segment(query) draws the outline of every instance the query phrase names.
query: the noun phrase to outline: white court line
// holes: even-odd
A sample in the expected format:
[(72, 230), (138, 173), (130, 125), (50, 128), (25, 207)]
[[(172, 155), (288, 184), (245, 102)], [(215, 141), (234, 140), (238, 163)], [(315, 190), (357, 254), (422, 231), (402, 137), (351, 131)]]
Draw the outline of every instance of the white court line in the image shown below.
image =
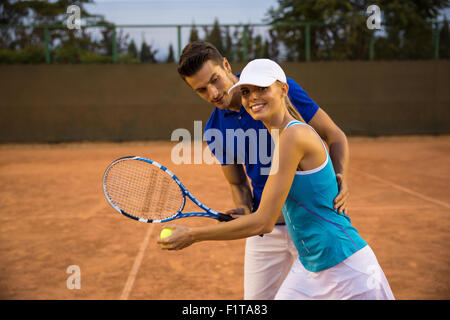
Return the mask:
[(392, 187), (420, 198), (424, 200), (428, 201), (446, 208), (450, 210), (450, 204), (447, 203), (424, 195), (420, 193), (414, 191), (386, 180), (382, 178), (375, 176), (359, 170), (356, 170), (352, 168), (351, 170), (367, 176), (372, 179), (377, 181), (388, 185)]
[(86, 212), (85, 213), (82, 217), (82, 219), (86, 220), (97, 215), (98, 213), (108, 207), (109, 207), (107, 202), (106, 199), (103, 198), (100, 202), (96, 203), (98, 204), (90, 210)]
[(434, 208), (434, 206), (387, 206), (383, 207), (379, 206), (350, 206), (349, 209), (353, 211), (354, 210), (390, 210), (388, 211), (397, 210), (407, 210), (416, 209), (425, 210)]
[(149, 224), (147, 232), (142, 242), (138, 253), (135, 259), (134, 263), (130, 272), (127, 280), (120, 297), (119, 300), (127, 300), (132, 289), (139, 269), (143, 259), (144, 253), (146, 249), (153, 230), (154, 228), (154, 224)]

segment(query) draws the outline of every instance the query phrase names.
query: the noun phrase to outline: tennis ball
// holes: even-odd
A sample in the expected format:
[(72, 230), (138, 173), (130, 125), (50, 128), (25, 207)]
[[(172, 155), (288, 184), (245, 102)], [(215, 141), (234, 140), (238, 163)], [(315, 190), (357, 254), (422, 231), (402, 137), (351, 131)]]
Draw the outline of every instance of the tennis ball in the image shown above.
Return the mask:
[(160, 238), (162, 239), (168, 237), (172, 234), (172, 229), (168, 228), (163, 228), (160, 234)]

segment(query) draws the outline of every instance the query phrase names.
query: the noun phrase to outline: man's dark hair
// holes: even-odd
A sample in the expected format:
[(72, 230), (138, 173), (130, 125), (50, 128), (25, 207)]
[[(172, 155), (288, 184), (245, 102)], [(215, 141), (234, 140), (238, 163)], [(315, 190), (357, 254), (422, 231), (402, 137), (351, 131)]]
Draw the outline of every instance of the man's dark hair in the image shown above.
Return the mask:
[(223, 61), (223, 57), (220, 53), (215, 46), (208, 42), (198, 40), (190, 43), (184, 48), (178, 63), (178, 72), (182, 78), (189, 77), (193, 75), (198, 72), (206, 61), (210, 60), (217, 65), (222, 66)]

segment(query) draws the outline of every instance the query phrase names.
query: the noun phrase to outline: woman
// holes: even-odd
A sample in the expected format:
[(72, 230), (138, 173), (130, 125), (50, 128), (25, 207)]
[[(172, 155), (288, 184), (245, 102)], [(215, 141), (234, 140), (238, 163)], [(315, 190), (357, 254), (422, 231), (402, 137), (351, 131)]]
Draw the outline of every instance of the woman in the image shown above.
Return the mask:
[(325, 145), (317, 134), (309, 125), (305, 124), (292, 106), (287, 96), (288, 88), (285, 74), (279, 65), (269, 59), (257, 59), (250, 62), (242, 71), (239, 82), (230, 89), (230, 93), (237, 89), (241, 91), (243, 106), (254, 119), (261, 120), (274, 137), (280, 136), (276, 142), (271, 171), (262, 195), (261, 203), (257, 211), (252, 214), (242, 216), (232, 221), (211, 226), (191, 228), (177, 225), (165, 225), (174, 231), (170, 237), (157, 240), (163, 249), (178, 250), (199, 241), (212, 240), (231, 240), (271, 232), (277, 220), (278, 213), (282, 210), (292, 239), (299, 254), (299, 259), (295, 261), (289, 273), (274, 299), (395, 299), (373, 252), (351, 224), (349, 217), (337, 213), (333, 207), (333, 200), (338, 192), (335, 173)]

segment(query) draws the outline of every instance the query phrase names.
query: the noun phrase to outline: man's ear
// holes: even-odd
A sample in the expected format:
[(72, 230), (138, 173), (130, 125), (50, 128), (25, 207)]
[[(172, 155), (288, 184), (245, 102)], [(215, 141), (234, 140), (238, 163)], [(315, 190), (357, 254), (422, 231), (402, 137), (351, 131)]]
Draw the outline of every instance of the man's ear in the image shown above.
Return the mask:
[(227, 59), (224, 56), (223, 61), (223, 66), (224, 70), (225, 70), (230, 73), (232, 72), (231, 66)]

